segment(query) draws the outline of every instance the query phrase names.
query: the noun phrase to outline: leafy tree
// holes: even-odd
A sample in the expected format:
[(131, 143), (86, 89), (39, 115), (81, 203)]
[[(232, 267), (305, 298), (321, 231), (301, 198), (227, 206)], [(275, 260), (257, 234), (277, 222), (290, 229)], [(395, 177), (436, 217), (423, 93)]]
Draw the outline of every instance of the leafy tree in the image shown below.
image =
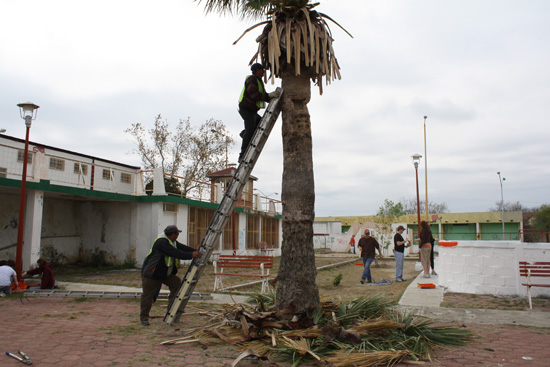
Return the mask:
[(533, 229), (540, 230), (546, 230), (550, 229), (550, 204), (543, 204), (540, 208), (538, 212), (534, 215), (533, 225)]
[(391, 225), (397, 221), (400, 217), (406, 214), (403, 207), (402, 203), (395, 203), (391, 200), (385, 199), (383, 206), (379, 207), (375, 220), (381, 224), (380, 230), (381, 234), (381, 239), (382, 245), (384, 249), (384, 255), (387, 256), (388, 249), (393, 240), (393, 236)]
[(259, 26), (264, 26), (261, 35), (256, 38), (258, 50), (250, 62), (258, 59), (271, 73), (271, 78), (277, 77), (281, 79), (284, 92), (281, 98), (283, 154), (283, 178), (281, 196), (283, 204), (282, 228), (283, 232), (282, 253), (276, 295), (276, 303), (279, 310), (290, 309), (294, 312), (287, 315), (308, 313), (318, 308), (320, 304), (319, 293), (316, 283), (316, 272), (313, 247), (314, 193), (311, 122), (307, 106), (311, 97), (311, 80), (316, 83), (322, 92), (322, 78), (326, 77), (326, 83), (340, 77), (339, 67), (332, 48), (332, 36), (326, 21), (329, 17), (314, 10), (318, 3), (311, 3), (307, 0), (203, 0), (207, 12), (239, 15), (243, 18), (251, 17), (258, 19), (266, 16), (267, 20), (249, 28), (245, 34)]
[[(134, 152), (140, 156), (144, 170), (152, 170), (158, 167), (162, 167), (164, 173), (169, 176), (164, 178), (167, 192), (177, 193), (187, 197), (190, 191), (201, 188), (200, 182), (207, 181), (206, 175), (211, 172), (219, 170), (225, 167), (225, 161), (226, 149), (233, 145), (234, 141), (228, 133), (222, 121), (213, 119), (208, 120), (197, 128), (191, 125), (190, 118), (186, 120), (180, 120), (174, 131), (169, 130), (168, 122), (158, 115), (155, 120), (153, 128), (147, 130), (145, 126), (139, 122), (124, 130), (134, 138), (137, 146)], [(148, 185), (151, 185), (152, 176), (148, 175)]]
[[(404, 210), (405, 214), (417, 214), (417, 203), (416, 198), (410, 198), (406, 199), (401, 197), (400, 202)], [(440, 203), (429, 201), (428, 204), (428, 209), (431, 214), (435, 214), (448, 213), (448, 208), (445, 202)], [(420, 214), (425, 213), (425, 200), (420, 199), (419, 203), (420, 207)]]

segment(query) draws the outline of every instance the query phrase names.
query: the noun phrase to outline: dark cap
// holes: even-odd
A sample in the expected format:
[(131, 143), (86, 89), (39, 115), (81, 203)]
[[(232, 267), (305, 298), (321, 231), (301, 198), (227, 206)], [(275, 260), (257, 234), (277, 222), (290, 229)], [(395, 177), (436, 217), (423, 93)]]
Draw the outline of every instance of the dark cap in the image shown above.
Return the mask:
[(178, 229), (176, 225), (169, 225), (165, 228), (164, 233), (167, 235), (169, 235), (173, 233), (181, 233), (182, 231)]
[(262, 64), (258, 63), (254, 63), (251, 67), (251, 71), (254, 73), (255, 72), (259, 69), (265, 69), (265, 68)]

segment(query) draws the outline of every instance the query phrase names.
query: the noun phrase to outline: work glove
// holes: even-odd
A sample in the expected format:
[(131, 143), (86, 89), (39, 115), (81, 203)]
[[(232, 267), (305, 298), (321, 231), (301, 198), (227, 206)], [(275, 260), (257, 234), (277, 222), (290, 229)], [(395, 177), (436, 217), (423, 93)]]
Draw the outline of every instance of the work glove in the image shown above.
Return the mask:
[(273, 99), (274, 98), (279, 98), (280, 96), (280, 92), (276, 91), (273, 92), (269, 93), (268, 92), (268, 96)]

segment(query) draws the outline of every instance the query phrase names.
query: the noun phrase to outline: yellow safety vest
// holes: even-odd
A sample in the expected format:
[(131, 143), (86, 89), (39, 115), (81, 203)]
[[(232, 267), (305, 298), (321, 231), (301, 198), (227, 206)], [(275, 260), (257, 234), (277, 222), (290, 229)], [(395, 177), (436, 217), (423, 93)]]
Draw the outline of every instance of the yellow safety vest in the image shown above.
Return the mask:
[[(170, 268), (174, 261), (176, 262), (176, 266), (179, 266), (180, 262), (180, 260), (178, 259), (172, 258), (174, 257), (165, 256), (165, 263), (168, 268)], [(164, 236), (161, 236), (155, 240), (152, 247), (151, 248), (149, 254), (146, 256), (148, 256), (152, 253), (154, 245), (158, 239), (164, 238), (167, 239), (170, 244), (176, 248), (177, 248), (177, 246), (175, 242), (171, 241), (168, 237)]]
[[(239, 103), (243, 101), (245, 92), (246, 90), (246, 81), (247, 81), (249, 77), (255, 77), (254, 75), (250, 75), (245, 78), (245, 85), (242, 90), (239, 100)], [(265, 93), (263, 86), (263, 83), (257, 78), (256, 77), (258, 85), (258, 89), (262, 94)], [(266, 105), (265, 101), (258, 101), (257, 100), (256, 105), (259, 109), (262, 109), (266, 107)]]

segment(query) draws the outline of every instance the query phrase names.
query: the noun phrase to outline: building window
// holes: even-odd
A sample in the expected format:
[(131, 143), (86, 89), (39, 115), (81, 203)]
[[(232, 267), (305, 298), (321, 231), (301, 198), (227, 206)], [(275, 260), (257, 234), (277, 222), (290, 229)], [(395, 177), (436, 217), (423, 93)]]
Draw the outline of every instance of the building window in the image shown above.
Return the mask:
[(121, 181), (122, 183), (131, 184), (132, 182), (132, 176), (130, 174), (126, 173), (121, 173)]
[(210, 223), (215, 214), (215, 210), (203, 208), (193, 207), (189, 207), (188, 242), (189, 246), (194, 247), (198, 247), (206, 233)]
[(107, 169), (103, 169), (102, 176), (104, 180), (113, 180), (113, 176), (111, 170)]
[(50, 169), (55, 170), (64, 171), (65, 165), (65, 161), (61, 159), (51, 157), (50, 160), (49, 167)]
[(164, 212), (177, 212), (177, 205), (173, 203), (164, 203)]
[(262, 219), (262, 232), (261, 236), (262, 242), (266, 243), (269, 248), (278, 248), (279, 242), (279, 220), (273, 217), (264, 216)]
[(7, 168), (1, 167), (0, 168), (0, 178), (6, 178), (7, 176)]
[[(228, 221), (224, 229), (223, 236), (223, 250), (227, 250), (236, 249), (238, 248), (239, 238), (239, 230), (238, 232), (239, 224), (239, 215), (230, 216)], [(233, 219), (235, 219), (235, 231), (233, 231)], [(234, 249), (233, 243), (233, 234), (235, 237), (235, 247)]]
[(87, 171), (88, 165), (86, 165), (78, 163), (74, 163), (74, 173), (76, 174), (80, 174), (81, 171), (83, 173), (81, 174), (87, 176)]
[(258, 244), (260, 241), (260, 215), (248, 215), (247, 220), (247, 228), (246, 249), (258, 249)]
[[(24, 159), (24, 151), (22, 150), (18, 150), (17, 158), (17, 162), (22, 163), (23, 163)], [(32, 164), (32, 160), (33, 156), (32, 152), (28, 152), (27, 155), (27, 164)]]

